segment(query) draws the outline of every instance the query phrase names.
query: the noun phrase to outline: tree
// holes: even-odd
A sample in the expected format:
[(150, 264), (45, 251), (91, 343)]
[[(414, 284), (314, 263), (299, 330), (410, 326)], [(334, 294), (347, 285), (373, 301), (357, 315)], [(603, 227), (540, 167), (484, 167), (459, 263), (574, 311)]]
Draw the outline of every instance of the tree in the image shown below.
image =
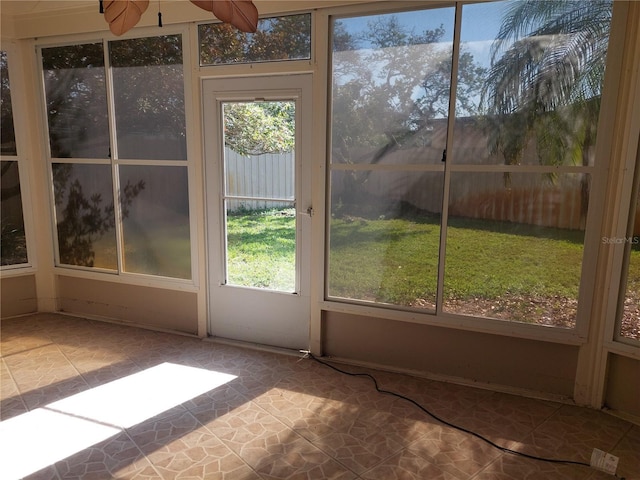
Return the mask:
[(224, 104), (224, 126), (225, 144), (241, 155), (258, 155), (266, 153), (274, 153), (287, 152), (293, 149), (295, 141), (295, 103), (290, 101), (271, 101), (267, 102), (240, 102)]
[(16, 148), (12, 106), (9, 81), (7, 55), (5, 51), (0, 51), (0, 137), (1, 153), (4, 155), (16, 155)]
[[(429, 144), (429, 133), (437, 120), (448, 117), (452, 61), (451, 47), (446, 46), (444, 25), (418, 33), (405, 27), (395, 15), (377, 17), (367, 24), (368, 29), (358, 36), (351, 34), (341, 20), (334, 24), (333, 91), (333, 149), (334, 161), (355, 164), (358, 147), (376, 147), (380, 149), (373, 162), (379, 161), (389, 149)], [(457, 95), (462, 115), (475, 112), (471, 99), (480, 89), (484, 69), (476, 64), (470, 52), (462, 52), (459, 60), (460, 80)]]
[(50, 149), (52, 158), (63, 158), (80, 157), (107, 158), (109, 154), (109, 124), (107, 116), (106, 88), (103, 50), (101, 42), (92, 44), (74, 45), (46, 48), (42, 50), (44, 82), (46, 94)]
[[(431, 147), (435, 132), (441, 131), (449, 114), (450, 93), (452, 70), (452, 39), (445, 37), (446, 31), (443, 25), (418, 32), (410, 28), (396, 15), (375, 16), (360, 35), (351, 32), (348, 20), (334, 22), (333, 47), (332, 162), (350, 164), (364, 163), (377, 164), (394, 151)], [(334, 189), (338, 197), (333, 200), (334, 214), (359, 206), (374, 205), (377, 199), (371, 197), (362, 187), (372, 175), (372, 169), (357, 170), (344, 170), (339, 173), (342, 187)], [(469, 115), (475, 112), (471, 98), (479, 93), (484, 72), (469, 52), (462, 52), (459, 61), (460, 82), (457, 92), (461, 115)]]
[[(95, 255), (93, 248), (94, 242), (103, 235), (115, 228), (115, 214), (113, 201), (104, 206), (101, 194), (93, 194), (89, 196), (85, 193), (82, 183), (77, 179), (71, 181), (74, 165), (69, 163), (59, 163), (53, 170), (53, 180), (56, 206), (60, 212), (57, 224), (57, 228), (60, 262), (66, 264), (93, 267)], [(121, 188), (120, 201), (121, 215), (122, 219), (128, 218), (131, 203), (145, 187), (145, 182), (141, 180), (134, 184), (129, 182)]]
[[(492, 48), (492, 65), (483, 90), (482, 100), (488, 120), (487, 127), (491, 152), (503, 154), (506, 164), (518, 164), (527, 145), (534, 137), (540, 163), (547, 165), (575, 164), (590, 165), (593, 157), (612, 11), (612, 0), (552, 0), (546, 1), (516, 0), (506, 11), (498, 34)], [(582, 224), (586, 217), (589, 189), (589, 184), (585, 175), (581, 189), (582, 204), (581, 208)]]
[(200, 25), (199, 29), (200, 45), (200, 62), (204, 65), (257, 62), (274, 60), (297, 59), (309, 58), (311, 50), (311, 17), (307, 14), (260, 19), (257, 33), (245, 33), (238, 30), (230, 24), (220, 23), (215, 23)]

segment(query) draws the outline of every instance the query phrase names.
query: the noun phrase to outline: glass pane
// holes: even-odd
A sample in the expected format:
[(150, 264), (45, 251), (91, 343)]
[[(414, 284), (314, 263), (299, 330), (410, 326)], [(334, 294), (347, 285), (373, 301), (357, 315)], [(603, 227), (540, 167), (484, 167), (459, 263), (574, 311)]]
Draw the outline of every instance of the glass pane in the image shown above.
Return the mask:
[(52, 158), (110, 158), (109, 127), (107, 115), (107, 107), (103, 50), (101, 43), (47, 48), (42, 50), (44, 82), (51, 154)]
[(200, 66), (210, 65), (288, 60), (310, 59), (311, 53), (311, 14), (306, 14), (259, 19), (256, 33), (244, 33), (229, 24), (221, 23), (215, 23), (199, 25)]
[(171, 36), (153, 37), (109, 42), (113, 78), (118, 158), (123, 159), (186, 160), (186, 146), (183, 67), (182, 43), (180, 34)]
[(584, 243), (583, 210), (587, 208), (583, 201), (584, 192), (588, 190), (589, 176), (581, 174), (566, 174), (553, 177), (535, 174), (474, 173), (453, 173), (452, 178), (446, 246), (446, 263), (444, 285), (444, 310), (448, 312), (570, 328), (575, 326)]
[(226, 202), (227, 250), (227, 283), (231, 285), (259, 288), (287, 292), (296, 292), (296, 261), (296, 213), (293, 203), (279, 202), (279, 206), (268, 208), (248, 203), (241, 207), (235, 207), (232, 202)]
[(226, 280), (227, 284), (288, 292), (296, 292), (296, 220), (295, 197), (295, 101), (272, 101), (268, 102), (230, 102), (222, 104), (225, 147), (225, 194), (226, 232)]
[(57, 230), (60, 262), (62, 264), (111, 269), (117, 270), (117, 256), (111, 167), (107, 165), (57, 163), (52, 165)]
[(153, 166), (120, 166), (120, 199), (123, 226), (124, 260), (123, 271), (187, 279), (191, 278), (190, 230), (187, 167)]
[(3, 155), (17, 155), (14, 127), (8, 68), (7, 55), (5, 51), (0, 51), (0, 130), (1, 146), (0, 153)]
[[(271, 199), (294, 200), (295, 188), (294, 182), (295, 106), (294, 101), (278, 101), (276, 102), (236, 102), (223, 104), (225, 153), (225, 195), (236, 197), (255, 197)], [(251, 200), (252, 208), (269, 208), (274, 202), (257, 203)], [(235, 208), (243, 205), (242, 200), (238, 200), (230, 205)]]
[(640, 192), (639, 190), (635, 209), (634, 226), (632, 232), (632, 236), (624, 240), (628, 243), (630, 248), (628, 254), (628, 267), (626, 283), (626, 288), (623, 305), (621, 323), (619, 335), (624, 338), (632, 339), (640, 341)]
[(225, 183), (227, 196), (236, 197), (250, 197), (246, 199), (234, 200), (233, 207), (244, 207), (249, 209), (248, 204), (253, 208), (268, 208), (275, 205), (272, 200), (250, 200), (250, 198), (264, 198), (294, 201), (294, 151), (249, 156), (241, 155), (227, 146), (225, 152)]
[(329, 268), (329, 296), (433, 310), (435, 306), (438, 265), (443, 177), (441, 173), (426, 172), (333, 171), (331, 179), (331, 210)]
[[(368, 163), (398, 163), (441, 164), (445, 146), (451, 75), (454, 8), (428, 10), (334, 20), (333, 26), (332, 49), (332, 133), (331, 162), (345, 164)], [(397, 151), (403, 151), (402, 156), (397, 156)]]
[(13, 265), (27, 263), (27, 253), (22, 204), (18, 164), (16, 161), (1, 161), (1, 197), (0, 203), (1, 217), (1, 265)]
[[(458, 163), (495, 164), (575, 165), (586, 166), (593, 165), (599, 113), (612, 10), (612, 0), (583, 0), (579, 1), (490, 2), (463, 6), (460, 66), (454, 135), (456, 139), (452, 160)], [(480, 82), (465, 82), (471, 57), (481, 67), (477, 72)]]

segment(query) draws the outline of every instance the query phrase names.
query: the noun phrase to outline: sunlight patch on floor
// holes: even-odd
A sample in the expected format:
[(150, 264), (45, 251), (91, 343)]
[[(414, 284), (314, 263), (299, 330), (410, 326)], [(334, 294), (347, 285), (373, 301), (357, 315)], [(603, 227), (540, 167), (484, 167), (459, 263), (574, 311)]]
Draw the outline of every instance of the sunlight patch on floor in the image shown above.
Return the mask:
[(74, 395), (0, 423), (0, 449), (3, 459), (0, 469), (0, 477), (4, 479), (19, 479), (117, 434), (125, 428), (131, 427), (233, 380), (236, 376), (204, 369), (170, 363), (164, 363), (145, 370)]

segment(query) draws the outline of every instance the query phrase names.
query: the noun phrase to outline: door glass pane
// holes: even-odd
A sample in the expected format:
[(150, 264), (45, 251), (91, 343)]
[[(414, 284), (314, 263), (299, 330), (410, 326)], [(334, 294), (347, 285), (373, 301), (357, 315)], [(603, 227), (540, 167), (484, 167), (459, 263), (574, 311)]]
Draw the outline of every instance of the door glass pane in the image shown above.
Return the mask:
[(60, 264), (111, 269), (117, 270), (117, 261), (115, 223), (111, 169), (109, 165), (74, 164), (68, 163), (54, 163), (52, 167)]
[(186, 160), (186, 147), (182, 39), (180, 35), (150, 37), (109, 42), (111, 64), (113, 75), (118, 159), (176, 160)]
[(15, 136), (12, 107), (8, 69), (7, 54), (5, 51), (0, 51), (0, 132), (1, 144), (0, 153), (3, 155), (17, 155)]
[[(612, 12), (612, 0), (578, 0), (568, 1), (487, 2), (462, 6), (461, 50), (454, 135), (456, 148), (451, 158), (455, 163), (471, 164), (541, 165), (546, 166), (569, 165), (594, 166), (595, 145)], [(470, 57), (479, 65), (479, 82), (465, 83)]]
[(296, 291), (296, 221), (295, 188), (295, 101), (270, 101), (266, 102), (228, 102), (222, 104), (224, 137), (224, 203), (226, 223), (226, 284), (290, 292)]
[(452, 174), (447, 235), (443, 309), (447, 312), (571, 328), (575, 326), (584, 244), (584, 230), (579, 228), (581, 220), (582, 188), (589, 180), (586, 174), (564, 174), (551, 178), (547, 175), (490, 173), (456, 173)]
[(124, 165), (119, 167), (120, 177), (120, 192), (119, 197), (122, 219), (124, 259), (123, 271), (129, 272), (186, 279), (191, 279), (191, 258), (188, 183), (187, 168), (180, 166), (142, 166)]
[(1, 161), (1, 198), (0, 202), (1, 238), (1, 260), (0, 265), (12, 265), (27, 263), (27, 251), (20, 183), (18, 165), (18, 161)]
[(640, 192), (639, 190), (636, 203), (634, 204), (635, 214), (632, 218), (634, 222), (632, 235), (622, 240), (628, 245), (628, 266), (626, 282), (626, 287), (623, 304), (619, 335), (620, 337), (640, 341)]
[(103, 48), (101, 43), (55, 47), (42, 49), (43, 68), (51, 158), (110, 158), (109, 129), (107, 109)]

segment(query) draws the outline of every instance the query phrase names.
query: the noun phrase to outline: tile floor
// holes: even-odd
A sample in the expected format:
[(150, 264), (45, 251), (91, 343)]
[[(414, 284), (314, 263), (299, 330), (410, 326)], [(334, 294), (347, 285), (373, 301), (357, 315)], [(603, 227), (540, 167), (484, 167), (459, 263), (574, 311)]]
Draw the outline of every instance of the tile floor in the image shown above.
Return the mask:
[[(247, 480), (304, 479), (320, 480), (467, 479), (611, 479), (616, 477), (583, 466), (535, 461), (499, 451), (475, 437), (443, 425), (404, 400), (376, 392), (368, 379), (344, 375), (309, 359), (218, 344), (188, 337), (51, 314), (42, 314), (1, 321), (1, 369), (0, 478), (61, 479), (221, 479)], [(621, 457), (617, 475), (640, 480), (640, 427), (603, 412), (383, 372), (373, 372), (381, 388), (407, 395), (440, 417), (481, 434), (506, 447), (534, 455), (588, 462), (594, 447)], [(351, 372), (364, 370), (342, 366)]]

